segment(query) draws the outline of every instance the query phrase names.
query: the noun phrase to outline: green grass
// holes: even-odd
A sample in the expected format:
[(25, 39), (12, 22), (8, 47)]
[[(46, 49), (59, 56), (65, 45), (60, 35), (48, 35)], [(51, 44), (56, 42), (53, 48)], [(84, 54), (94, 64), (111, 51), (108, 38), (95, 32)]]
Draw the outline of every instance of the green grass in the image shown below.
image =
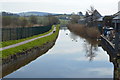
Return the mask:
[(0, 42), (0, 48), (3, 47), (4, 47), (14, 44), (25, 41), (26, 40), (27, 40), (37, 37), (42, 36), (51, 32), (54, 28), (54, 26), (52, 26), (52, 29), (45, 33), (37, 35), (30, 37), (22, 39), (16, 40), (12, 40), (8, 41)]
[(60, 25), (65, 25), (69, 23), (69, 22), (70, 21), (66, 20), (59, 19), (60, 23)]
[[(44, 43), (53, 41), (54, 40), (55, 40), (59, 32), (59, 25), (57, 25), (56, 30), (56, 32), (51, 35), (50, 35), (46, 37), (41, 38), (33, 41), (25, 44), (23, 45), (18, 46), (13, 48), (7, 49), (0, 52), (0, 58), (4, 59), (8, 57), (17, 53), (23, 52), (34, 47), (37, 47), (38, 45), (38, 47), (43, 45)], [(50, 32), (51, 30), (50, 31), (44, 34), (41, 35), (44, 35)]]

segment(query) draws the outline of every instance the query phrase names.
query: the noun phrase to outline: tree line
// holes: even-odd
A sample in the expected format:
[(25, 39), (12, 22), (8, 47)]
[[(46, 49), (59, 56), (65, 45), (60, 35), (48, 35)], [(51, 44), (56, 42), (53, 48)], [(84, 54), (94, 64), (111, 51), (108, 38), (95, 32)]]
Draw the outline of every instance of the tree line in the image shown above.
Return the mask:
[(56, 17), (51, 15), (45, 16), (31, 16), (27, 17), (19, 16), (5, 16), (7, 15), (4, 16), (3, 14), (2, 18), (2, 22), (3, 28), (19, 27), (32, 27), (36, 25), (39, 26), (46, 26), (56, 24), (60, 23), (59, 22), (59, 21)]

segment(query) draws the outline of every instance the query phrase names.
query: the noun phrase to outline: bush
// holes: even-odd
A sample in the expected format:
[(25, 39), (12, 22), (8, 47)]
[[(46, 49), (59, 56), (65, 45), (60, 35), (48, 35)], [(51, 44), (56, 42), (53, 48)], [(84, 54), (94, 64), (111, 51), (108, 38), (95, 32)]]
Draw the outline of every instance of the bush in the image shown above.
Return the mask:
[(71, 32), (73, 32), (78, 35), (79, 35), (84, 38), (87, 38), (96, 39), (100, 37), (100, 33), (98, 29), (95, 27), (87, 27), (83, 25), (79, 24), (70, 24), (69, 23), (68, 28)]
[(88, 37), (92, 38), (96, 38), (95, 39), (100, 37), (100, 34), (97, 28), (95, 27), (90, 27), (86, 29), (86, 35), (87, 33)]

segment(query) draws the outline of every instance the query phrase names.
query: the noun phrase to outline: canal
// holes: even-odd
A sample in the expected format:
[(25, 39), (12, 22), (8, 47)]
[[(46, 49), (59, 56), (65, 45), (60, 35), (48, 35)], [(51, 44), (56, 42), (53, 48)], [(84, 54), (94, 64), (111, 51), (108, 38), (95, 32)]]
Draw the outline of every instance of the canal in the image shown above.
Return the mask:
[[(59, 35), (56, 41), (54, 46), (48, 51), (44, 54), (40, 56), (36, 59), (32, 61), (29, 63), (6, 76), (4, 77), (7, 78), (113, 78), (114, 71), (114, 67), (112, 63), (110, 62), (109, 57), (109, 56), (106, 51), (103, 50), (101, 46), (98, 46), (98, 44), (95, 44), (93, 45), (85, 39), (82, 38), (76, 35), (68, 30), (60, 30)], [(16, 66), (15, 64), (14, 66)]]

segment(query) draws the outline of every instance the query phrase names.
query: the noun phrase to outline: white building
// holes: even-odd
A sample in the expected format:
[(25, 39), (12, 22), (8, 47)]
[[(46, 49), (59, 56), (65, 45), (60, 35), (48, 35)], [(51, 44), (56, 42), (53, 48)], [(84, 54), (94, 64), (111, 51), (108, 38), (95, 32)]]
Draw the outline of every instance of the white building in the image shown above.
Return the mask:
[(118, 3), (118, 9), (119, 13), (118, 16), (120, 19), (120, 0)]
[(118, 3), (118, 11), (120, 11), (120, 0)]

